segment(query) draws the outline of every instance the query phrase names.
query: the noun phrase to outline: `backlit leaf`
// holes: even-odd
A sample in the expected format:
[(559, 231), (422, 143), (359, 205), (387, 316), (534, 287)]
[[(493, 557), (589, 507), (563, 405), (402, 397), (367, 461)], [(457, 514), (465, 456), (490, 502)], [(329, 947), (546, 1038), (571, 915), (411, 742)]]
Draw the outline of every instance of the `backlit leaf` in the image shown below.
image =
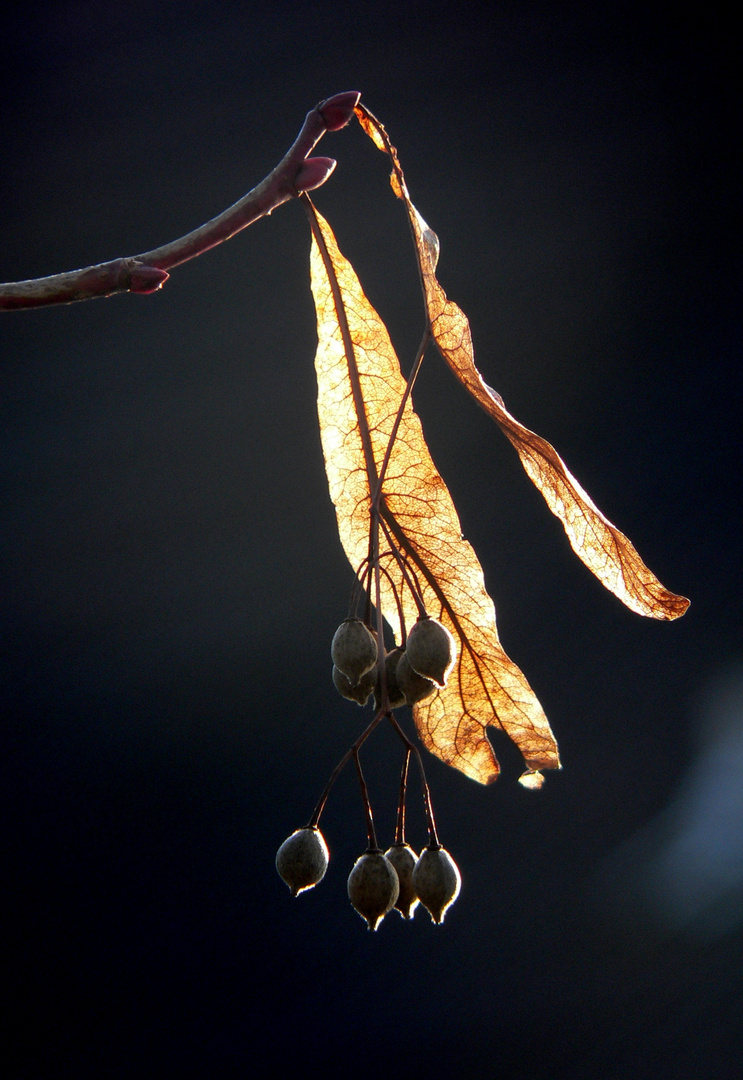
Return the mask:
[(561, 521), (574, 551), (601, 582), (632, 610), (642, 615), (664, 620), (676, 619), (686, 611), (690, 601), (667, 590), (644, 563), (629, 539), (601, 513), (549, 443), (519, 423), (506, 409), (501, 397), (484, 382), (474, 362), (474, 352), (468, 319), (457, 305), (448, 299), (435, 275), (440, 243), (411, 201), (397, 154), (381, 124), (360, 104), (355, 111), (360, 123), (377, 147), (388, 154), (392, 163), (391, 185), (396, 195), (404, 201), (412, 229), (432, 336), (452, 371), (478, 402), (495, 420), (516, 449), (527, 474), (544, 497), (550, 509)]
[[(485, 589), (482, 569), (471, 546), (462, 538), (459, 520), (448, 490), (432, 462), (419, 419), (407, 399), (382, 485), (381, 599), (383, 615), (399, 639), (401, 630), (397, 596), (407, 628), (413, 625), (419, 613), (409, 581), (415, 581), (429, 614), (439, 618), (455, 637), (458, 659), (445, 687), (413, 711), (421, 738), (430, 751), (477, 781), (487, 783), (496, 778), (499, 768), (485, 731), (487, 724), (503, 729), (522, 750), (533, 786), (538, 783), (534, 770), (559, 767), (557, 747), (544, 712), (520, 669), (505, 655), (497, 635), (493, 602)], [(316, 308), (319, 340), (316, 361), (319, 418), (326, 469), (342, 545), (355, 572), (359, 574), (369, 555), (372, 498), (406, 386), (387, 330), (365, 295), (350, 263), (342, 256), (328, 223), (317, 214), (313, 226), (311, 281)]]

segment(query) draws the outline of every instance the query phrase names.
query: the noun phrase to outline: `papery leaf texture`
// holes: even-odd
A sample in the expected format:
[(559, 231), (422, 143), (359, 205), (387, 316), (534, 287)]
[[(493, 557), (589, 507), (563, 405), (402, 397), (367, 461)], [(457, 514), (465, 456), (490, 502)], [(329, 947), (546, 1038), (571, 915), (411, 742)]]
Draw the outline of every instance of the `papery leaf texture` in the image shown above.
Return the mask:
[(507, 411), (500, 395), (486, 384), (475, 365), (472, 338), (468, 319), (459, 307), (447, 297), (436, 276), (439, 248), (438, 238), (418, 212), (410, 197), (397, 153), (381, 123), (361, 104), (354, 110), (361, 125), (377, 147), (389, 155), (392, 165), (390, 181), (394, 192), (405, 203), (412, 230), (432, 337), (450, 368), (475, 399), (498, 424), (517, 451), (525, 471), (545, 499), (549, 508), (562, 523), (573, 550), (598, 579), (628, 607), (639, 614), (662, 620), (671, 620), (683, 615), (689, 605), (689, 600), (667, 590), (645, 564), (628, 538), (605, 517), (571, 473), (551, 444), (524, 426)]
[[(409, 582), (414, 581), (429, 615), (436, 617), (452, 632), (457, 646), (457, 660), (446, 686), (413, 710), (422, 743), (439, 758), (481, 783), (490, 783), (500, 769), (485, 731), (488, 725), (504, 730), (518, 746), (526, 760), (530, 787), (540, 784), (539, 768), (560, 768), (557, 746), (540, 703), (520, 669), (505, 655), (497, 635), (494, 604), (485, 588), (483, 572), (472, 547), (462, 536), (459, 519), (446, 485), (433, 464), (419, 420), (408, 397), (390, 453), (381, 488), (380, 588), (382, 613), (399, 641), (401, 633), (400, 611), (408, 629), (420, 614)], [(317, 313), (318, 343), (316, 362), (320, 431), (331, 497), (335, 507), (341, 543), (356, 574), (369, 557), (372, 499), (407, 385), (386, 328), (366, 296), (350, 263), (342, 256), (329, 224), (315, 211), (311, 260), (311, 284)]]

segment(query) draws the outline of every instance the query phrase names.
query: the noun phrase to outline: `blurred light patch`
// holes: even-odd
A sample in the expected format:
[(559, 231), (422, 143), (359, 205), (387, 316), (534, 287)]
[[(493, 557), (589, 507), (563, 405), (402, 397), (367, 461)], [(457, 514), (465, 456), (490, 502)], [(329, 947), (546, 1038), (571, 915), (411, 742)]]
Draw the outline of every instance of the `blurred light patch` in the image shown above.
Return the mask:
[(743, 921), (743, 784), (740, 773), (743, 762), (743, 665), (716, 679), (707, 689), (696, 711), (696, 729), (699, 739), (697, 755), (671, 803), (645, 829), (611, 856), (607, 867), (614, 886), (627, 901), (627, 893), (650, 913), (663, 931), (690, 933), (699, 939), (713, 940), (732, 931)]

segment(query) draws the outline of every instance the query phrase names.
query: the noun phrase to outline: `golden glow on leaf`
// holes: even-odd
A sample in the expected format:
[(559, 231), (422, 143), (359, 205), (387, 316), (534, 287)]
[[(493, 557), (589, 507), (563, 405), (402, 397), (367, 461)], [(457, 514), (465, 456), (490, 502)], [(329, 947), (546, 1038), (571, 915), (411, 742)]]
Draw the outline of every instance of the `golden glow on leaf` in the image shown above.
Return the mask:
[[(408, 399), (383, 479), (381, 516), (386, 537), (381, 540), (381, 593), (383, 614), (399, 640), (401, 629), (395, 594), (399, 597), (406, 626), (411, 627), (420, 613), (393, 547), (405, 556), (406, 571), (415, 582), (429, 614), (440, 619), (455, 637), (458, 656), (446, 687), (413, 709), (421, 740), (435, 755), (483, 784), (493, 781), (499, 768), (485, 731), (487, 724), (501, 728), (516, 742), (531, 770), (560, 767), (556, 744), (543, 710), (521, 671), (505, 654), (497, 636), (494, 605), (485, 589), (482, 570), (472, 547), (462, 538), (459, 520), (449, 493), (431, 459), (419, 420)], [(319, 340), (316, 361), (320, 429), (331, 497), (335, 506), (341, 543), (356, 573), (369, 555), (371, 499), (406, 386), (386, 328), (366, 297), (351, 265), (341, 254), (329, 225), (317, 214), (311, 257), (311, 284), (316, 307)]]
[(417, 211), (410, 198), (396, 152), (383, 127), (362, 105), (354, 110), (362, 126), (377, 147), (388, 153), (393, 166), (391, 185), (395, 193), (406, 205), (414, 237), (426, 305), (433, 338), (452, 371), (482, 407), (491, 415), (514, 446), (529, 477), (542, 494), (550, 509), (561, 521), (573, 550), (598, 579), (628, 607), (639, 614), (663, 620), (676, 619), (686, 611), (690, 601), (667, 590), (644, 563), (629, 539), (600, 512), (549, 443), (519, 423), (506, 409), (500, 396), (485, 383), (476, 367), (469, 322), (459, 307), (447, 298), (435, 275), (439, 249), (438, 239)]

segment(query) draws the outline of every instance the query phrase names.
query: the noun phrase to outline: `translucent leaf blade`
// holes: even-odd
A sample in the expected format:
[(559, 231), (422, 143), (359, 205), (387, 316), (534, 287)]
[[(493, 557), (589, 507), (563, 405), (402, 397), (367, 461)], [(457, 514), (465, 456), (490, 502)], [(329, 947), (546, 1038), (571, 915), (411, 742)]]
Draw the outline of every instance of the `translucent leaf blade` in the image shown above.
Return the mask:
[(381, 124), (361, 106), (357, 106), (356, 114), (362, 126), (377, 147), (389, 154), (393, 167), (391, 183), (396, 195), (404, 201), (412, 229), (432, 336), (450, 368), (477, 401), (495, 420), (516, 449), (527, 474), (543, 496), (553, 514), (561, 521), (573, 550), (595, 576), (628, 607), (639, 614), (662, 620), (671, 620), (683, 615), (689, 605), (688, 599), (667, 590), (645, 564), (628, 538), (601, 513), (549, 443), (519, 423), (507, 410), (500, 396), (484, 382), (474, 362), (474, 352), (468, 319), (458, 306), (447, 298), (435, 275), (439, 252), (438, 239), (411, 202), (397, 154)]
[[(494, 605), (485, 588), (482, 570), (472, 547), (462, 538), (459, 520), (449, 492), (431, 460), (419, 419), (407, 401), (383, 483), (383, 522), (390, 542), (405, 555), (428, 612), (439, 617), (455, 637), (459, 657), (446, 687), (425, 703), (415, 707), (414, 714), (422, 742), (437, 756), (479, 782), (488, 783), (498, 775), (498, 764), (484, 730), (488, 724), (501, 728), (518, 744), (530, 768), (559, 767), (557, 747), (544, 712), (520, 669), (505, 655), (497, 635)], [(379, 473), (406, 384), (385, 327), (365, 295), (352, 268), (339, 251), (330, 227), (318, 214), (318, 221), (337, 285), (335, 296), (322, 251), (314, 240), (311, 258), (311, 279), (318, 320), (317, 378), (319, 419), (327, 474), (342, 544), (355, 573), (368, 556), (371, 497), (370, 474)], [(395, 594), (399, 597), (406, 626), (413, 624), (419, 612), (402, 569), (383, 544), (381, 592), (383, 615), (399, 636), (400, 624)], [(341, 302), (352, 341), (353, 356), (347, 356), (339, 321), (337, 303)], [(352, 389), (349, 364), (357, 370), (362, 394), (361, 417)], [(374, 468), (364, 460), (363, 425), (367, 425)]]

